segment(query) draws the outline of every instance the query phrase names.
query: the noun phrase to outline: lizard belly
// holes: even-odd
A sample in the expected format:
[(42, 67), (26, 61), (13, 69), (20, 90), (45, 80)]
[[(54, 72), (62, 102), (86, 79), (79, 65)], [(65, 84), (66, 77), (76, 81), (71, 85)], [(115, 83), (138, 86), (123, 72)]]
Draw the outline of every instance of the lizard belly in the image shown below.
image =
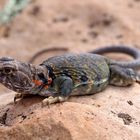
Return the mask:
[(94, 94), (99, 92), (106, 88), (106, 86), (107, 86), (109, 82), (107, 81), (109, 81), (108, 78), (104, 78), (106, 79), (103, 79), (99, 81), (92, 81), (88, 83), (84, 83), (76, 86), (73, 90), (71, 95), (73, 96), (74, 95), (85, 95)]

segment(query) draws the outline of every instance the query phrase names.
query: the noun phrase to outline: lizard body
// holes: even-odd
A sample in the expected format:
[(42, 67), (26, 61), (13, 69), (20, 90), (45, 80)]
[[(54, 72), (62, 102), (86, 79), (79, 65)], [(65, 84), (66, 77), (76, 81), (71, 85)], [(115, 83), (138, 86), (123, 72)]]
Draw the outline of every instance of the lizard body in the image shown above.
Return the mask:
[[(137, 59), (132, 62), (125, 63), (127, 62), (122, 63), (117, 62), (101, 55), (89, 53), (77, 54), (67, 54), (59, 56), (52, 57), (46, 60), (38, 66), (28, 63), (21, 62), (8, 57), (4, 57), (0, 59), (0, 82), (8, 88), (15, 91), (19, 93), (15, 95), (15, 100), (23, 96), (31, 94), (38, 94), (47, 97), (43, 100), (43, 104), (51, 104), (57, 102), (61, 102), (67, 100), (69, 96), (76, 95), (80, 95), (93, 94), (102, 91), (109, 84), (117, 86), (128, 86), (136, 82), (140, 83), (140, 76), (133, 68), (140, 66), (140, 60), (139, 62), (140, 55), (140, 51), (137, 49), (132, 49), (136, 53), (132, 54), (130, 52), (126, 52)], [(103, 51), (97, 50), (95, 52), (99, 53)], [(130, 48), (126, 47), (122, 48), (127, 48), (131, 50)]]
[[(103, 57), (99, 55), (87, 53), (88, 54), (68, 54), (60, 56), (53, 57), (43, 62), (41, 65), (46, 67), (51, 70), (52, 68), (52, 72), (55, 76), (53, 79), (54, 83), (54, 87), (57, 91), (61, 79), (62, 77), (62, 82), (65, 81), (73, 82), (71, 83), (73, 88), (70, 90), (75, 90), (78, 92), (73, 92), (74, 95), (90, 94), (98, 92), (105, 88), (108, 83), (109, 79), (109, 68), (104, 58), (105, 57)], [(56, 79), (59, 78), (59, 80)], [(72, 80), (72, 81), (70, 80), (71, 78)]]

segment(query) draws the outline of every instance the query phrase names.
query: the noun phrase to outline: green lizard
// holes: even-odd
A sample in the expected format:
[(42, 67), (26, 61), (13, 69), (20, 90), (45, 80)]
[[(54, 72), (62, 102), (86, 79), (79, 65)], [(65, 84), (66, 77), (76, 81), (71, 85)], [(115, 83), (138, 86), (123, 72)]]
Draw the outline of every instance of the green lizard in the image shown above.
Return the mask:
[[(116, 86), (127, 86), (131, 85), (135, 82), (140, 83), (140, 78), (139, 74), (134, 69), (140, 67), (140, 53), (139, 49), (122, 46), (113, 46), (111, 47), (107, 47), (96, 50), (90, 53), (75, 54), (69, 53), (63, 55), (52, 57), (44, 61), (44, 62), (37, 66), (30, 63), (21, 62), (9, 57), (4, 57), (0, 58), (0, 81), (3, 85), (12, 90), (18, 92), (15, 96), (15, 102), (19, 98), (21, 98), (30, 94), (45, 96), (46, 97), (43, 101), (43, 105), (66, 101), (70, 96), (75, 95), (87, 95), (96, 93), (101, 91), (106, 88), (110, 84)], [(98, 55), (106, 52), (121, 52), (129, 54), (135, 58), (132, 62), (119, 62), (110, 59), (104, 56)], [(100, 54), (93, 54), (98, 53)]]

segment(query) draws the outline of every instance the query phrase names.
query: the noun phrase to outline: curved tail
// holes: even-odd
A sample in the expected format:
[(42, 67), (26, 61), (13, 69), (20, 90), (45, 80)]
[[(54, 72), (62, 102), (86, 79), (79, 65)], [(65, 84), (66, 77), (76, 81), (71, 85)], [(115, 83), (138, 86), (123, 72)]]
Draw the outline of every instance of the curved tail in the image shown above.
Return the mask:
[(51, 48), (47, 48), (43, 49), (40, 51), (39, 51), (35, 54), (29, 59), (28, 63), (33, 63), (37, 58), (45, 53), (58, 51), (62, 51), (66, 52), (69, 50), (67, 48), (63, 47), (57, 48), (59, 47), (53, 47)]
[(127, 46), (120, 45), (118, 46), (107, 46), (102, 48), (96, 49), (95, 50), (90, 52), (91, 53), (102, 54), (106, 53), (110, 53), (114, 52), (117, 53), (115, 52), (120, 53), (124, 53), (129, 55), (133, 57), (135, 59), (131, 61), (130, 62), (128, 61), (123, 61), (119, 62), (116, 60), (117, 61), (113, 60), (112, 59), (111, 64), (115, 64), (125, 67), (136, 68), (134, 69), (140, 68), (140, 50), (136, 48), (129, 47)]

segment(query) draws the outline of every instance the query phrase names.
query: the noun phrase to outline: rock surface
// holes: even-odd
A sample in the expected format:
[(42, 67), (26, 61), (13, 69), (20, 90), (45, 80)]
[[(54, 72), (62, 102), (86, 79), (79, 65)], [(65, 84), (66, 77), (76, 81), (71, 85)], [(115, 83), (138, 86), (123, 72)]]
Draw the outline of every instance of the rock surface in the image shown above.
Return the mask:
[[(4, 33), (1, 34), (0, 41), (0, 56), (11, 56), (19, 60), (28, 61), (31, 56), (40, 49), (47, 48), (54, 46), (66, 46), (73, 52), (86, 52), (98, 47), (109, 45), (122, 44), (139, 47), (140, 41), (139, 39), (140, 35), (140, 18), (139, 14), (140, 10), (140, 0), (128, 0), (124, 1), (120, 0), (116, 0), (112, 1), (108, 0), (79, 0), (75, 1), (63, 0), (40, 0), (33, 2), (19, 15), (8, 26)], [(0, 140), (32, 140), (104, 140), (140, 140), (140, 87), (137, 83), (132, 86), (124, 88), (110, 86), (104, 91), (95, 95), (79, 97), (71, 97), (66, 103), (52, 105), (48, 107), (42, 107), (40, 102), (44, 99), (38, 96), (34, 97), (34, 96), (23, 99), (14, 104), (13, 101), (14, 93), (1, 86), (0, 89)], [(117, 55), (109, 55), (109, 56), (120, 60), (129, 58), (123, 55)], [(35, 63), (40, 63), (43, 59), (52, 55), (56, 55), (56, 53), (51, 53), (46, 56), (44, 55)], [(1, 0), (0, 3), (4, 3), (4, 0)]]

